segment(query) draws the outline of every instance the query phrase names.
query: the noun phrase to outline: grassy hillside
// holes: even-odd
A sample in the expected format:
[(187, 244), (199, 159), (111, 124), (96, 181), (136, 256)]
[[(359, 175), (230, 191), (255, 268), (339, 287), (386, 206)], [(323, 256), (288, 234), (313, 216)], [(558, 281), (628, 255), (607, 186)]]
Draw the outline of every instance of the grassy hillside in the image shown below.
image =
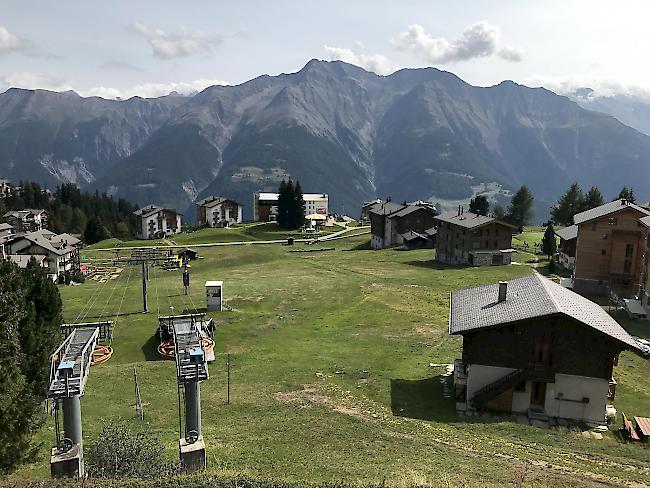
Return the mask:
[[(620, 443), (613, 431), (599, 442), (565, 430), (548, 430), (502, 421), (460, 417), (456, 414), (445, 366), (461, 355), (461, 340), (446, 333), (450, 290), (518, 277), (532, 271), (526, 265), (480, 268), (445, 267), (432, 261), (433, 251), (365, 250), (367, 237), (335, 242), (336, 251), (291, 254), (286, 246), (242, 246), (201, 248), (204, 259), (192, 262), (191, 296), (183, 296), (180, 272), (150, 271), (149, 314), (141, 313), (139, 270), (124, 270), (116, 280), (61, 288), (66, 321), (83, 318), (114, 316), (123, 301), (114, 336), (115, 355), (109, 362), (92, 368), (82, 406), (85, 442), (90, 443), (106, 420), (124, 420), (137, 427), (141, 424), (133, 408), (133, 367), (137, 368), (147, 425), (158, 433), (172, 459), (177, 456), (178, 431), (175, 365), (156, 356), (156, 314), (179, 313), (203, 307), (205, 279), (224, 280), (224, 298), (234, 311), (210, 314), (217, 320), (216, 361), (210, 365), (210, 379), (202, 384), (203, 431), (207, 448), (208, 472), (199, 485), (188, 480), (186, 486), (219, 486), (205, 480), (212, 476), (241, 475), (301, 482), (382, 483), (405, 486), (427, 483), (433, 486), (498, 486), (510, 483), (518, 463), (526, 461), (528, 486), (609, 486), (648, 482), (650, 455), (647, 448)], [(624, 352), (616, 369), (618, 411), (637, 415), (650, 412), (650, 362)], [(43, 444), (36, 460), (5, 481), (11, 485), (26, 479), (46, 479), (49, 475), (49, 448), (55, 436), (51, 419), (36, 436)], [(226, 352), (232, 357), (232, 404), (226, 405)], [(649, 338), (648, 328), (635, 324), (632, 332)], [(110, 253), (88, 250), (87, 255), (110, 257)]]

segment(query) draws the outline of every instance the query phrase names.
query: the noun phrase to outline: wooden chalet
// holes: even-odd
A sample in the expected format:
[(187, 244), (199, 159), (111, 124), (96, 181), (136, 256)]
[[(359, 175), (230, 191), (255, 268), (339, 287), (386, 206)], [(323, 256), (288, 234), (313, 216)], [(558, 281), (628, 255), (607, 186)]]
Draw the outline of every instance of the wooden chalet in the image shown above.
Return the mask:
[(555, 231), (555, 235), (560, 238), (560, 242), (557, 255), (559, 264), (566, 269), (571, 270), (574, 268), (575, 262), (578, 227), (577, 225), (572, 225)]
[(201, 200), (196, 203), (197, 211), (197, 220), (199, 226), (216, 227), (227, 227), (233, 224), (242, 223), (242, 205), (233, 200), (224, 197), (216, 196), (211, 196)]
[(573, 290), (582, 293), (605, 294), (611, 290), (622, 296), (630, 296), (640, 290), (648, 230), (640, 220), (650, 215), (650, 210), (625, 200), (620, 199), (575, 215), (574, 220), (577, 227), (575, 262), (573, 277)]
[(436, 260), (448, 264), (468, 264), (474, 266), (511, 264), (512, 246), (512, 234), (516, 227), (491, 217), (463, 211), (459, 208), (458, 212), (449, 212), (439, 215), (435, 218), (437, 225)]
[(471, 414), (483, 410), (518, 415), (547, 422), (561, 419), (584, 422), (591, 425), (605, 425), (608, 401), (614, 401), (616, 383), (613, 378), (613, 368), (622, 349), (633, 351), (646, 358), (650, 355), (650, 348), (630, 335), (597, 304), (543, 277), (537, 273), (510, 281), (451, 292), (449, 334), (463, 336), (462, 359), (455, 362), (454, 379), (457, 409)]
[(155, 205), (149, 205), (133, 212), (139, 220), (139, 226), (137, 236), (140, 239), (151, 239), (168, 237), (181, 232), (182, 218), (182, 214), (171, 208), (166, 208)]
[(370, 206), (366, 209), (371, 223), (371, 247), (376, 250), (398, 245), (404, 244), (408, 247), (426, 247), (428, 242), (434, 239), (435, 233), (430, 230), (434, 227), (437, 211), (433, 205), (425, 202), (416, 202), (409, 204), (398, 204), (388, 201), (381, 201)]

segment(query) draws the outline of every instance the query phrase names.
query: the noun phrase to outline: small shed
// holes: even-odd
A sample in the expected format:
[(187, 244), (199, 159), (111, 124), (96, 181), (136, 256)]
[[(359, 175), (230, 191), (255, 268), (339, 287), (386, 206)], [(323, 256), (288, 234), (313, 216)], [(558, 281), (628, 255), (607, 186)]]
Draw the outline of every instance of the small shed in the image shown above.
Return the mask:
[(184, 247), (186, 248), (181, 248), (177, 249), (176, 254), (177, 256), (183, 260), (196, 260), (198, 256), (198, 252), (192, 249), (188, 248)]
[(206, 281), (205, 285), (206, 293), (206, 307), (208, 311), (222, 311), (223, 299), (222, 301), (223, 287), (223, 281)]

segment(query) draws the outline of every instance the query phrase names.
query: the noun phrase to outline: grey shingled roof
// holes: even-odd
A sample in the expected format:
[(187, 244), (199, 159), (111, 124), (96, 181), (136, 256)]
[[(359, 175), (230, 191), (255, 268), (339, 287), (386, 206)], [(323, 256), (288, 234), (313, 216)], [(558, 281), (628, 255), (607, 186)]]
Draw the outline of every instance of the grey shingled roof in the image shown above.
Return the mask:
[(466, 212), (459, 214), (455, 211), (447, 212), (437, 216), (436, 219), (442, 222), (446, 222), (469, 229), (473, 229), (495, 222), (514, 228), (515, 226), (499, 221), (492, 217), (479, 215), (471, 212)]
[(133, 212), (134, 215), (139, 216), (145, 217), (153, 213), (154, 213), (164, 209), (163, 208), (152, 204), (145, 207), (139, 209)]
[(578, 225), (571, 225), (573, 226), (566, 227), (562, 229), (555, 231), (555, 234), (563, 240), (571, 240), (577, 238), (578, 232)]
[(435, 211), (432, 207), (416, 205), (410, 205), (410, 204), (389, 215), (390, 218), (398, 218), (403, 217), (409, 214), (419, 210), (423, 209), (430, 212), (431, 214), (435, 215)]
[(641, 217), (640, 221), (643, 225), (649, 228), (650, 228), (650, 216), (647, 216), (642, 218)]
[(429, 236), (433, 236), (437, 234), (437, 229), (436, 227), (432, 227), (430, 228), (425, 230), (424, 233), (425, 235)]
[(626, 209), (634, 209), (645, 215), (650, 215), (650, 210), (644, 208), (633, 203), (627, 202), (624, 205), (623, 200), (619, 199), (594, 208), (574, 215), (574, 223), (579, 224), (598, 218)]
[(419, 238), (426, 240), (427, 236), (417, 232), (411, 230), (401, 234), (404, 240), (409, 241)]
[(390, 215), (406, 207), (392, 202), (382, 202), (380, 203), (376, 203), (368, 208), (368, 212), (378, 215)]
[(451, 296), (449, 334), (462, 334), (469, 331), (497, 326), (528, 319), (559, 314), (568, 316), (604, 334), (638, 352), (645, 353), (645, 349), (607, 313), (597, 304), (549, 280), (535, 272), (530, 275), (509, 281), (506, 302), (497, 302), (499, 283), (484, 286), (454, 291)]

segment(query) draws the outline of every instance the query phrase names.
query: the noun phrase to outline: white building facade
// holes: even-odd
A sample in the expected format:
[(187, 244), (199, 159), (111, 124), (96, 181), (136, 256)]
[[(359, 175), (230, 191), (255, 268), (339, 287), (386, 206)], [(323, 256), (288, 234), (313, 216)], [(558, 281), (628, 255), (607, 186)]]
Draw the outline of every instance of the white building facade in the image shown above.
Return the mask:
[(168, 237), (181, 232), (182, 220), (182, 215), (174, 209), (160, 207), (153, 204), (133, 212), (140, 220), (140, 224), (137, 236), (140, 239), (152, 239)]

